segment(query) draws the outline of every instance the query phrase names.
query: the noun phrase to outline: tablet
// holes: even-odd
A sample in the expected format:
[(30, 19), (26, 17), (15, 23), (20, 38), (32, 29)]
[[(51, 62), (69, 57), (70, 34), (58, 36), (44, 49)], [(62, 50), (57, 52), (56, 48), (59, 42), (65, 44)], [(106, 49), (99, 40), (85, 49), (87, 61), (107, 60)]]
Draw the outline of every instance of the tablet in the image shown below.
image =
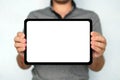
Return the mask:
[(24, 21), (24, 25), (25, 37), (27, 41), (27, 45), (25, 53), (25, 63), (28, 64), (90, 64), (92, 61), (92, 55), (90, 45), (90, 34), (92, 26), (92, 21), (89, 19), (27, 19)]

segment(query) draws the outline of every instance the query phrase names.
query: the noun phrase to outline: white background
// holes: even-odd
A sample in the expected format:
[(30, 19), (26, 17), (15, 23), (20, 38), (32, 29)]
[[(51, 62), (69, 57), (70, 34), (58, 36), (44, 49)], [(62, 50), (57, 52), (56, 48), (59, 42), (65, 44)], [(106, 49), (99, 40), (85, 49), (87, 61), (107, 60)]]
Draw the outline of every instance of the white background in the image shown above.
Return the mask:
[[(32, 75), (31, 74), (31, 69), (27, 70), (23, 70), (18, 67), (16, 61), (16, 57), (17, 53), (14, 47), (14, 44), (13, 39), (18, 31), (22, 31), (23, 29), (23, 21), (26, 17), (30, 11), (45, 7), (49, 5), (49, 0), (0, 0), (0, 80), (31, 80)], [(94, 72), (90, 70), (90, 80), (120, 80), (120, 0), (75, 0), (77, 3), (78, 7), (95, 11), (99, 16), (101, 20), (103, 33), (106, 38), (107, 38), (107, 42), (108, 42), (105, 54), (105, 58), (106, 62), (104, 68), (99, 72)]]
[(88, 63), (90, 60), (90, 22), (88, 21), (29, 21), (25, 24), (27, 24), (27, 31), (26, 29), (27, 35), (27, 59), (25, 59), (29, 62), (64, 62), (81, 62)]

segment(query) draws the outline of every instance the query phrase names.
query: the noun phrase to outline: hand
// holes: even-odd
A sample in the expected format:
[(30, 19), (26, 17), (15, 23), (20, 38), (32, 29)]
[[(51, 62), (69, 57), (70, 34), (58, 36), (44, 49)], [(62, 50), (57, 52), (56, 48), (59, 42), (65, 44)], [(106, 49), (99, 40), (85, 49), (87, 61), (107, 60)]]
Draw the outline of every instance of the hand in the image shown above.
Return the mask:
[(103, 55), (104, 52), (106, 47), (106, 39), (100, 34), (96, 32), (91, 32), (91, 47), (93, 51), (93, 58), (97, 58)]
[(15, 44), (14, 45), (17, 51), (20, 55), (24, 55), (23, 54), (25, 50), (26, 45), (26, 41), (24, 33), (20, 32), (18, 32), (16, 37), (14, 39)]
[(24, 53), (26, 45), (26, 41), (24, 33), (20, 32), (18, 32), (16, 37), (14, 38), (15, 44), (14, 45), (18, 53), (17, 58), (17, 62), (20, 68), (25, 69), (31, 68), (29, 67), (32, 65), (26, 65), (24, 62)]

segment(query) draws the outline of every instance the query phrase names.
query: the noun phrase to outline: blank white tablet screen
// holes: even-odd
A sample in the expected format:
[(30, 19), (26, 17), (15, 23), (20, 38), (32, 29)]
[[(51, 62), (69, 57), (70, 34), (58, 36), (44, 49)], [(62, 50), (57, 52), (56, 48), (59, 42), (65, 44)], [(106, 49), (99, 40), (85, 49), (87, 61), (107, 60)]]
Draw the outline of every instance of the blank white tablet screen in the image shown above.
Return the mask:
[(37, 63), (54, 62), (58, 62), (56, 63), (63, 62), (73, 62), (89, 62), (90, 60), (90, 22), (88, 21), (29, 21), (25, 24), (27, 24), (26, 28), (27, 40), (27, 49), (26, 54), (27, 58), (27, 62), (34, 63), (34, 62)]

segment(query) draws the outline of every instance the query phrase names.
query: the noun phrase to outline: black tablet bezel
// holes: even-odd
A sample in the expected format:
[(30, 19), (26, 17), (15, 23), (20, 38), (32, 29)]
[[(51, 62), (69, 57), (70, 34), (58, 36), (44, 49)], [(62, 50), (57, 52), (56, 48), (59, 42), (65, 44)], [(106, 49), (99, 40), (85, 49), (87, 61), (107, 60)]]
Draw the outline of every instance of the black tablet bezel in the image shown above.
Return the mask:
[[(26, 64), (31, 65), (35, 65), (39, 64), (44, 65), (80, 65), (78, 64), (84, 65), (88, 65), (92, 63), (92, 54), (91, 43), (90, 45), (90, 61), (88, 62), (28, 62), (27, 59), (27, 52), (26, 54), (27, 50), (27, 45), (26, 48), (24, 58), (25, 65)], [(24, 22), (24, 30), (26, 41), (27, 39), (27, 22), (30, 21), (88, 21), (90, 24), (90, 33), (92, 30), (92, 20), (90, 19), (25, 19)], [(91, 38), (91, 34), (90, 37)], [(89, 40), (91, 41), (91, 39)]]

